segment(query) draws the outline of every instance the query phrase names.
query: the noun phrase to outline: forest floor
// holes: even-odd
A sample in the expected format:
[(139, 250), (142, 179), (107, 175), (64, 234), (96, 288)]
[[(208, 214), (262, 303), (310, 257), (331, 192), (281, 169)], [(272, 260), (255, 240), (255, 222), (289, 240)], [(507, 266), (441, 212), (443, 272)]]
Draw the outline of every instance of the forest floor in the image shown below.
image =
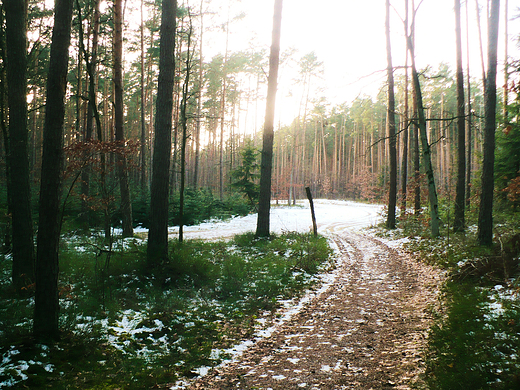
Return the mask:
[[(441, 283), (441, 274), (431, 267), (418, 262), (389, 243), (361, 232), (356, 232), (338, 224), (321, 225), (321, 231), (329, 235), (337, 247), (339, 257), (333, 280), (309, 299), (285, 321), (277, 321), (275, 316), (267, 336), (259, 337), (239, 356), (227, 363), (210, 370), (205, 376), (169, 388), (211, 389), (409, 389), (412, 384), (417, 384), (423, 365), (421, 354), (426, 344), (428, 328), (432, 321), (431, 310), (437, 303), (438, 289)], [(283, 317), (283, 313), (279, 313), (278, 318)]]

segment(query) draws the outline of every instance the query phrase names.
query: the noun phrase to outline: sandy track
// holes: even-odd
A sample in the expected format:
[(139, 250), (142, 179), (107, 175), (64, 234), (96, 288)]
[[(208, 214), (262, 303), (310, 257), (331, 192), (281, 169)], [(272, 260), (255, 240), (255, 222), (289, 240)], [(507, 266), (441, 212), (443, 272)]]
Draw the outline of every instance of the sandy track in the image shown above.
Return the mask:
[(426, 333), (430, 321), (427, 306), (435, 302), (440, 277), (433, 269), (415, 262), (407, 255), (389, 247), (379, 240), (341, 229), (341, 233), (333, 236), (341, 254), (341, 259), (334, 283), (289, 320), (281, 324), (270, 337), (258, 341), (238, 360), (213, 370), (206, 376), (190, 384), (190, 389), (407, 389), (421, 370), (420, 352), (426, 341)]

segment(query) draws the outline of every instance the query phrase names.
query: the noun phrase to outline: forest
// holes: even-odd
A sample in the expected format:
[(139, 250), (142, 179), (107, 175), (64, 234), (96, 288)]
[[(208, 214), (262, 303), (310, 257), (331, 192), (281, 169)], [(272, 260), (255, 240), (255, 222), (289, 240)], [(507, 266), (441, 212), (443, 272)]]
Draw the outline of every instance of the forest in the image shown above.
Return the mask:
[[(45, 352), (45, 343), (59, 342), (82, 351), (81, 364), (89, 367), (88, 352), (100, 361), (111, 353), (110, 384), (100, 387), (104, 378), (92, 372), (85, 383), (78, 379), (80, 369), (65, 368), (64, 356), (57, 358), (73, 386), (88, 388), (114, 388), (131, 380), (116, 371), (116, 366), (137, 364), (141, 373), (131, 379), (144, 386), (192, 375), (194, 367), (217, 364), (207, 357), (214, 345), (226, 345), (248, 333), (258, 310), (274, 310), (277, 297), (299, 296), (316, 281), (313, 276), (330, 266), (332, 254), (324, 238), (289, 232), (281, 235), (269, 233), (269, 209), (281, 204), (296, 207), (309, 191), (315, 199), (346, 200), (385, 205), (383, 230), (389, 229), (433, 239), (463, 240), (473, 234), (474, 245), (492, 257), (497, 246), (518, 248), (518, 214), (520, 202), (520, 59), (507, 54), (520, 49), (520, 36), (508, 36), (508, 24), (518, 23), (519, 10), (508, 16), (508, 1), (454, 1), (454, 15), (446, 15), (457, 48), (455, 66), (444, 62), (417, 69), (414, 52), (422, 43), (415, 39), (415, 14), (420, 11), (420, 3), (407, 0), (379, 2), (386, 7), (386, 64), (379, 64), (385, 79), (374, 94), (361, 94), (347, 103), (331, 103), (322, 92), (324, 63), (314, 51), (303, 53), (281, 46), (274, 27), (271, 48), (252, 43), (248, 50), (233, 50), (228, 44), (230, 32), (244, 15), (234, 9), (240, 0), (161, 1), (83, 0), (29, 1), (4, 0), (0, 5), (0, 154), (1, 326), (1, 354), (14, 357), (12, 344), (25, 353)], [(145, 324), (162, 323), (161, 331), (179, 334), (177, 351), (160, 345), (149, 345), (160, 357), (153, 364), (137, 355), (126, 361), (128, 352), (102, 343), (101, 322), (142, 305), (127, 289), (147, 295), (146, 310), (156, 315), (140, 319)], [(257, 233), (236, 237), (232, 243), (183, 240), (183, 227), (215, 219), (226, 219), (258, 213)], [(291, 84), (297, 115), (286, 122), (274, 115), (277, 81)], [(30, 375), (29, 387), (58, 382), (43, 365)], [(404, 56), (392, 52), (390, 29), (403, 29)], [(481, 64), (470, 69), (468, 40), (479, 40)], [(201, 327), (200, 335), (189, 329), (178, 330), (177, 317)], [(0, 380), (15, 386), (23, 376), (1, 371)], [(468, 31), (469, 15), (479, 21), (479, 36)], [(401, 26), (390, 26), (390, 13), (399, 13)], [(201, 307), (184, 310), (184, 302), (205, 301)], [(228, 317), (223, 337), (215, 319)], [(246, 283), (253, 273), (260, 275), (255, 289)], [(215, 54), (209, 35), (226, 49)], [(505, 45), (504, 58), (497, 58), (497, 41)], [(252, 264), (256, 253), (264, 253), (262, 263)], [(184, 367), (166, 362), (165, 358), (186, 362)], [(173, 240), (168, 227), (178, 226), (178, 234)], [(505, 272), (512, 277), (518, 272), (518, 264)], [(283, 253), (290, 253), (290, 263), (283, 263)], [(215, 310), (213, 300), (224, 302)], [(159, 375), (158, 367), (169, 367)]]

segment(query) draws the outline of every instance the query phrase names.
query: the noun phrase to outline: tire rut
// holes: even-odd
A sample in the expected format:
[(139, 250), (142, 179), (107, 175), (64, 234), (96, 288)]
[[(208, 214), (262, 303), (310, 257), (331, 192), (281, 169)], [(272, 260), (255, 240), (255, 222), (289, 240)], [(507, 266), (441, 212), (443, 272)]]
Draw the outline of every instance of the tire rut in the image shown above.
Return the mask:
[(351, 232), (344, 232), (333, 236), (341, 257), (334, 283), (290, 319), (278, 327), (269, 338), (261, 339), (242, 355), (240, 359), (212, 370), (207, 376), (197, 380), (190, 385), (190, 389), (406, 389), (416, 380), (421, 369), (421, 348), (425, 345), (426, 333), (431, 319), (426, 308), (435, 301), (440, 277), (432, 268), (413, 261), (408, 255), (389, 247), (377, 239)]

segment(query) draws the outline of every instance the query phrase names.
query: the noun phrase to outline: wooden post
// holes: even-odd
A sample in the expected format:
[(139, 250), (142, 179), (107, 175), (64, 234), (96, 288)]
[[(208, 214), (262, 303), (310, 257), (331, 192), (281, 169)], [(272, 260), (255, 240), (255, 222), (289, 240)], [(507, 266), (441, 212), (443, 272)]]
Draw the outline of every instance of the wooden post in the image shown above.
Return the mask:
[(313, 227), (313, 233), (316, 238), (317, 235), (317, 227), (315, 215), (314, 206), (312, 197), (310, 187), (306, 187), (306, 192), (308, 200), (309, 200), (311, 212)]

